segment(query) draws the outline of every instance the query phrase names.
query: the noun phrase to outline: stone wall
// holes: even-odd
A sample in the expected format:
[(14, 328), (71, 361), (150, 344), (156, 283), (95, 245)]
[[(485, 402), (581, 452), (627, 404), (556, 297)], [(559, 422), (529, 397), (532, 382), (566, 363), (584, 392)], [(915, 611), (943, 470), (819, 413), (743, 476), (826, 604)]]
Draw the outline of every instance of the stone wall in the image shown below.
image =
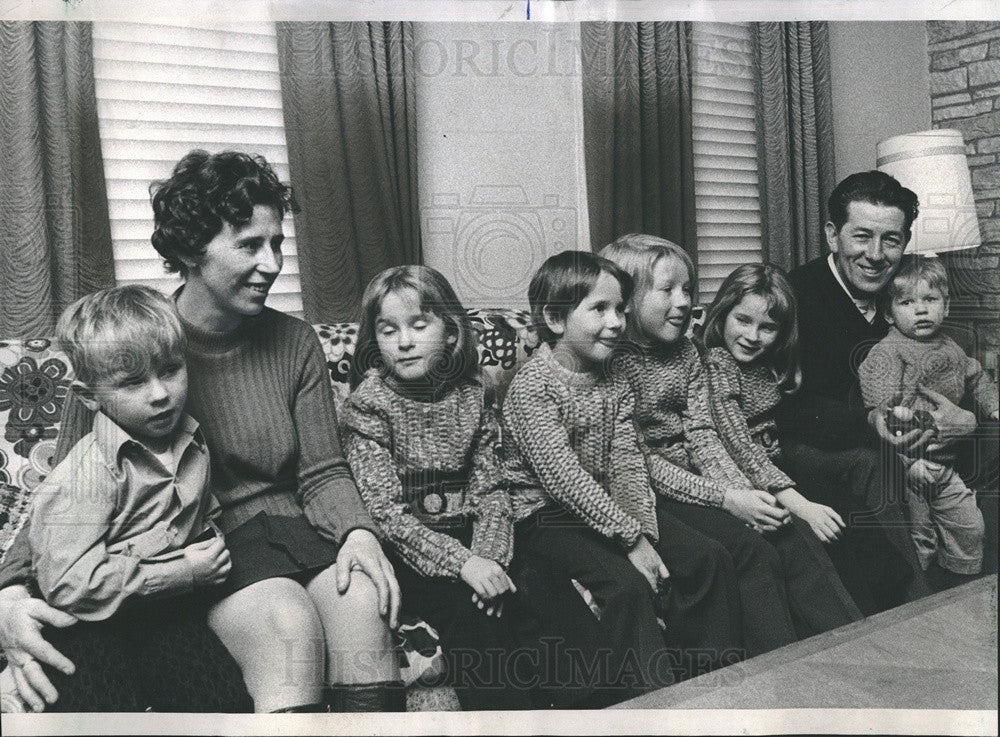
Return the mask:
[(995, 372), (1000, 344), (1000, 21), (929, 21), (927, 25), (933, 127), (961, 129), (966, 144), (983, 245), (975, 251), (961, 251), (945, 257), (953, 280), (952, 321), (973, 328), (976, 356)]

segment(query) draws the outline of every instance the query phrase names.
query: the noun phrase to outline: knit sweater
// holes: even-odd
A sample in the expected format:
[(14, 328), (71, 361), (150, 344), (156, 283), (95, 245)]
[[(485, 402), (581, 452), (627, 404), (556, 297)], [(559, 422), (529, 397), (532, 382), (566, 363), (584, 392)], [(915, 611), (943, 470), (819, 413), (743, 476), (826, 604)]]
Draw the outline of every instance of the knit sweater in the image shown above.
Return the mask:
[(968, 393), (979, 410), (987, 415), (998, 410), (998, 388), (987, 377), (978, 361), (966, 355), (954, 340), (942, 333), (927, 341), (920, 341), (906, 336), (893, 326), (884, 339), (874, 346), (861, 366), (859, 372), (862, 394), (866, 407), (876, 406), (889, 399), (898, 391), (906, 398), (913, 398), (913, 409), (933, 410), (933, 405), (914, 392), (918, 384), (938, 392), (957, 406)]
[(720, 436), (729, 453), (756, 488), (774, 492), (794, 487), (795, 483), (772, 462), (781, 454), (773, 413), (782, 396), (770, 367), (761, 361), (748, 365), (737, 361), (725, 347), (718, 346), (709, 350), (705, 358), (706, 372), (708, 380), (711, 414)]
[(633, 423), (634, 398), (626, 383), (614, 376), (592, 373), (575, 373), (556, 362), (549, 347), (544, 345), (513, 379), (503, 405), (504, 441), (515, 518), (519, 520), (552, 503), (563, 507), (597, 532), (629, 549), (645, 534), (652, 542), (658, 539), (654, 498)]
[(209, 333), (185, 322), (190, 387), (186, 409), (200, 422), (211, 452), (213, 491), (222, 505), (222, 529), (228, 532), (262, 511), (277, 515), (305, 516), (320, 533), (338, 544), (354, 528), (376, 529), (359, 496), (339, 441), (333, 397), (323, 352), (315, 332), (305, 322), (265, 307), (259, 315), (245, 319), (237, 329), (228, 333)]
[[(473, 555), (491, 559), (506, 567), (511, 560), (513, 539), (510, 498), (503, 487), (497, 452), (499, 429), (492, 405), (479, 381), (463, 380), (437, 396), (414, 392), (404, 384), (373, 372), (350, 394), (342, 414), (345, 448), (362, 496), (382, 535), (411, 567), (424, 576), (459, 577), (463, 565)], [(473, 535), (469, 549), (444, 531), (473, 520)]]
[(728, 453), (712, 421), (703, 367), (697, 350), (688, 338), (669, 345), (641, 346), (630, 344), (622, 347), (615, 363), (616, 369), (629, 383), (636, 397), (636, 419), (641, 446), (645, 454), (654, 489), (659, 493), (682, 502), (721, 507), (728, 487), (751, 488), (751, 484)]
[(875, 444), (876, 438), (867, 421), (867, 414), (857, 388), (857, 372), (869, 349), (887, 334), (889, 326), (881, 314), (876, 315), (872, 323), (868, 322), (834, 276), (826, 257), (820, 257), (794, 270), (789, 276), (797, 301), (803, 381), (799, 391), (782, 401), (775, 416), (782, 435), (819, 448), (834, 450)]
[[(182, 321), (188, 344), (186, 355), (189, 383), (186, 411), (199, 422), (210, 451), (212, 490), (222, 509), (219, 525), (227, 533), (260, 512), (284, 516), (306, 516), (320, 534), (340, 544), (352, 529), (377, 529), (361, 499), (340, 446), (333, 397), (323, 353), (315, 332), (304, 322), (266, 307), (260, 314), (245, 319), (237, 329), (227, 333), (211, 333)], [(72, 392), (65, 407), (57, 458), (90, 431), (93, 418)], [(21, 530), (0, 568), (0, 585), (25, 580), (30, 559), (26, 528)]]

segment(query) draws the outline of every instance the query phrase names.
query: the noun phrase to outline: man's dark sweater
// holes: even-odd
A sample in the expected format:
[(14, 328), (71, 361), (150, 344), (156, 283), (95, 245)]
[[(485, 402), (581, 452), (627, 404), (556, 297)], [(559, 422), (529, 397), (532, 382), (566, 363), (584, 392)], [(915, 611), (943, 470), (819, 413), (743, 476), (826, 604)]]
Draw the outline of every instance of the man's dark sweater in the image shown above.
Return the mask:
[(834, 450), (874, 444), (876, 439), (867, 422), (867, 416), (858, 388), (858, 368), (872, 347), (887, 334), (890, 325), (878, 314), (870, 325), (838, 282), (824, 256), (795, 269), (789, 276), (798, 304), (800, 346), (803, 380), (801, 389), (778, 407), (777, 421), (783, 437), (819, 448)]

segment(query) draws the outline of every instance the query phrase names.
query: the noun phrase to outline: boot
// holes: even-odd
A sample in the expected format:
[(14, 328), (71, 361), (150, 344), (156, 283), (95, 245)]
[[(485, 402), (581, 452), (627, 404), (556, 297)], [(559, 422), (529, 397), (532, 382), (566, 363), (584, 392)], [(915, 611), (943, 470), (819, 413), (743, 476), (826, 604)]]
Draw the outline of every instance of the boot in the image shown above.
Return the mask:
[(405, 687), (401, 681), (381, 681), (367, 684), (339, 684), (324, 689), (324, 699), (331, 712), (343, 713), (362, 712), (406, 712), (406, 698)]

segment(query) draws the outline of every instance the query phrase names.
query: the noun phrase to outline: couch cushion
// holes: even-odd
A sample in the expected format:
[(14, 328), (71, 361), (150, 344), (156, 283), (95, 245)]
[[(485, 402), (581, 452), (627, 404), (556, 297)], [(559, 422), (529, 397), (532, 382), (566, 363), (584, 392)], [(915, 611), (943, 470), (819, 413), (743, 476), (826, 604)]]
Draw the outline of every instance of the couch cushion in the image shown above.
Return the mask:
[(39, 338), (21, 341), (0, 341), (0, 475), (0, 483), (8, 483), (26, 490), (32, 489), (50, 472), (63, 408), (72, 377), (72, 372), (64, 353), (56, 348), (50, 339)]

